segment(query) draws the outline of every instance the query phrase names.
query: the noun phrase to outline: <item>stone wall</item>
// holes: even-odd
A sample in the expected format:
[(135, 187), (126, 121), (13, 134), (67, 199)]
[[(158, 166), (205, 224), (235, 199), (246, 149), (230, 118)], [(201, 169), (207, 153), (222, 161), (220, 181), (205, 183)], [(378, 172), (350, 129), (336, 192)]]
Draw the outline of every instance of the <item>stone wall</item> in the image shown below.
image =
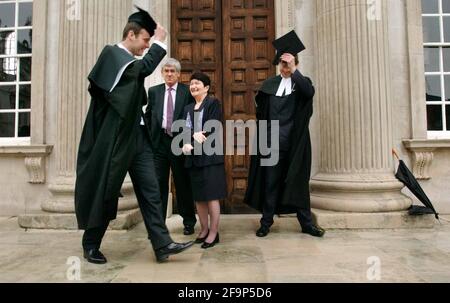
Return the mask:
[(40, 202), (48, 198), (48, 191), (45, 184), (35, 185), (28, 183), (29, 175), (25, 165), (23, 157), (12, 155), (7, 156), (0, 154), (0, 182), (1, 186), (0, 209), (0, 216), (17, 216), (21, 214), (34, 212), (40, 210)]
[[(450, 189), (448, 185), (450, 180), (450, 145), (447, 140), (427, 140), (426, 125), (425, 89), (421, 9), (421, 0), (398, 0), (389, 2), (389, 8), (388, 12), (389, 26), (390, 62), (391, 67), (394, 145), (401, 157), (415, 173), (425, 191), (432, 201), (438, 211), (444, 214), (450, 213)], [(405, 188), (404, 193), (412, 198), (415, 204), (421, 203)], [(412, 148), (408, 148), (408, 144), (404, 144), (404, 140), (412, 142)]]
[(441, 149), (434, 152), (434, 159), (431, 166), (431, 179), (427, 180), (421, 181), (423, 188), (430, 198), (438, 212), (442, 214), (450, 214), (450, 147), (445, 149)]

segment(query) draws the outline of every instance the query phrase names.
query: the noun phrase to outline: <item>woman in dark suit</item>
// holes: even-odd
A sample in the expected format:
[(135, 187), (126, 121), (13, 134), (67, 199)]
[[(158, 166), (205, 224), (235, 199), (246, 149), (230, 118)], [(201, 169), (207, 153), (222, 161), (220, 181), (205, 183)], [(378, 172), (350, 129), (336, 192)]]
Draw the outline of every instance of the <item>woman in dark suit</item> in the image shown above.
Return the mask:
[[(201, 225), (201, 232), (196, 241), (197, 245), (203, 243), (202, 248), (207, 249), (212, 247), (219, 243), (220, 200), (227, 198), (227, 191), (222, 140), (215, 140), (216, 135), (222, 139), (222, 109), (219, 100), (209, 96), (208, 95), (211, 83), (210, 79), (206, 74), (200, 73), (194, 73), (191, 78), (190, 91), (196, 102), (185, 107), (185, 115), (187, 126), (191, 133), (192, 142), (183, 147), (183, 152), (187, 155), (186, 160), (186, 167), (189, 171), (191, 179), (193, 195), (196, 205)], [(219, 123), (220, 129), (214, 127), (212, 132), (208, 133), (204, 131), (205, 124), (209, 121), (214, 121)], [(214, 150), (220, 150), (220, 153), (204, 152), (207, 146), (214, 148)], [(200, 149), (202, 152), (195, 152)]]

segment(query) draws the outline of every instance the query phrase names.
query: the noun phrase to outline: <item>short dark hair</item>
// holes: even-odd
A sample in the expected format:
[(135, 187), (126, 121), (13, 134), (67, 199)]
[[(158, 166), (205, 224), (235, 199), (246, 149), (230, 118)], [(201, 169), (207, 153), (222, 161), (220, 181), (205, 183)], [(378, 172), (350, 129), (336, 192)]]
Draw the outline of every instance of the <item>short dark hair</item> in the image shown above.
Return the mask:
[(192, 76), (191, 77), (190, 81), (195, 80), (201, 81), (204, 85), (205, 87), (207, 86), (211, 86), (211, 81), (209, 77), (209, 76), (204, 73), (200, 72), (194, 72)]
[(123, 31), (123, 40), (125, 40), (127, 38), (130, 31), (134, 31), (132, 32), (137, 36), (138, 36), (143, 28), (142, 26), (135, 22), (128, 22)]

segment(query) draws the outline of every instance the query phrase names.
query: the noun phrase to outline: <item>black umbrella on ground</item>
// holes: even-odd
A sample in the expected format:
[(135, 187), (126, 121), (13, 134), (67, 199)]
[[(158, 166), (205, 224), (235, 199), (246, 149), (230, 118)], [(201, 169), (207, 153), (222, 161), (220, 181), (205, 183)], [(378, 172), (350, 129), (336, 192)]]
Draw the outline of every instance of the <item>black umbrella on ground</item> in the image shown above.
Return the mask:
[(414, 206), (410, 209), (409, 214), (413, 215), (434, 214), (437, 220), (439, 220), (439, 215), (436, 211), (432, 203), (426, 194), (413, 174), (406, 165), (403, 160), (401, 160), (395, 150), (393, 150), (394, 156), (398, 159), (399, 163), (399, 167), (397, 172), (395, 176), (401, 182), (426, 206), (424, 207), (420, 207)]

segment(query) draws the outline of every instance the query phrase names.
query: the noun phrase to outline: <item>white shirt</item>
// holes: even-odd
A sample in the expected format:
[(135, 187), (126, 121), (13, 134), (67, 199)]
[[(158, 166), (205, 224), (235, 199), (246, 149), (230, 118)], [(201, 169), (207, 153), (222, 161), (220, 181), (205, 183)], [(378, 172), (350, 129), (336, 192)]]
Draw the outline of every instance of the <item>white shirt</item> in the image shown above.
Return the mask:
[(123, 44), (122, 42), (121, 42), (117, 44), (118, 47), (124, 50), (130, 55), (134, 57), (135, 57)]
[(165, 43), (161, 42), (158, 40), (154, 40), (154, 43), (158, 45), (164, 49), (166, 52), (167, 50), (167, 45)]
[[(131, 62), (123, 67), (122, 68), (119, 72), (116, 78), (115, 84), (113, 86), (110, 92), (114, 89), (120, 80), (124, 72), (129, 65), (130, 64), (135, 61), (131, 61)], [(123, 44), (122, 42), (121, 42), (117, 44), (118, 47), (125, 50), (127, 53), (134, 57), (135, 57)], [(167, 51), (167, 45), (157, 40), (155, 40), (154, 43), (158, 45)], [(140, 124), (141, 126), (145, 126), (145, 122), (142, 116)]]
[[(163, 119), (162, 128), (165, 129), (167, 129), (167, 113), (168, 105), (169, 91), (169, 87), (166, 83), (165, 88), (164, 106)], [(178, 86), (178, 83), (176, 83), (172, 88), (171, 95), (172, 93), (173, 103), (173, 107), (175, 111), (176, 103), (176, 98)], [(173, 117), (174, 119), (176, 118), (174, 117)]]
[(291, 77), (287, 78), (282, 77), (282, 81), (281, 82), (278, 90), (276, 94), (277, 97), (282, 97), (284, 92), (285, 92), (285, 96), (288, 96), (292, 94), (292, 81)]

